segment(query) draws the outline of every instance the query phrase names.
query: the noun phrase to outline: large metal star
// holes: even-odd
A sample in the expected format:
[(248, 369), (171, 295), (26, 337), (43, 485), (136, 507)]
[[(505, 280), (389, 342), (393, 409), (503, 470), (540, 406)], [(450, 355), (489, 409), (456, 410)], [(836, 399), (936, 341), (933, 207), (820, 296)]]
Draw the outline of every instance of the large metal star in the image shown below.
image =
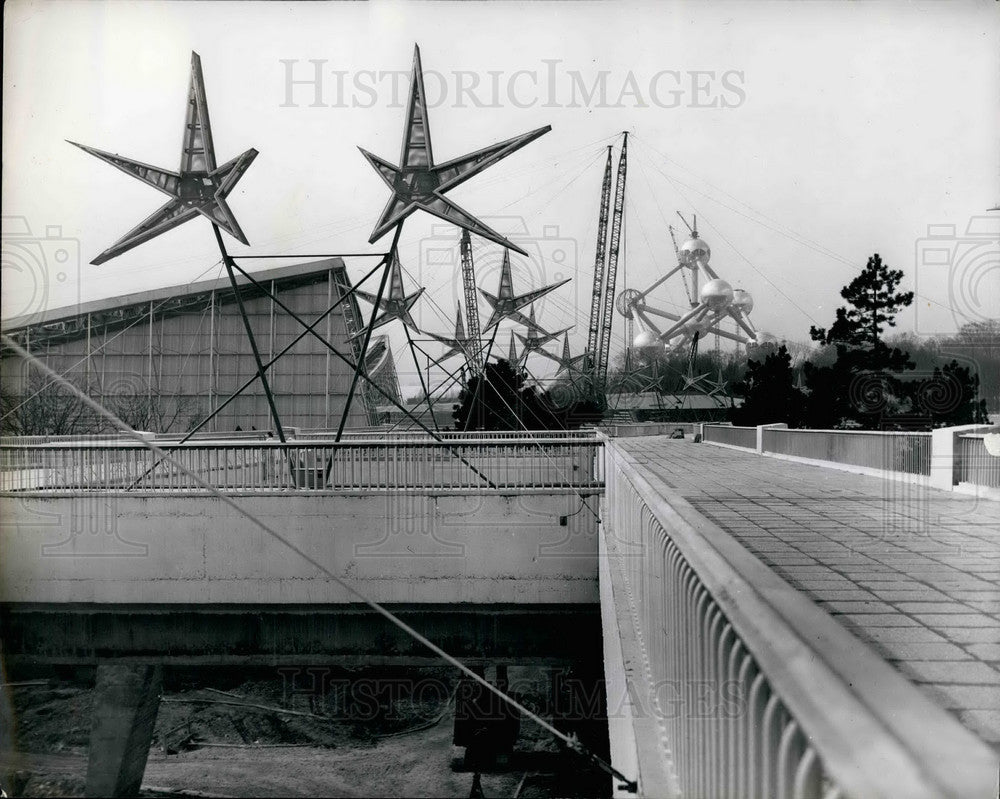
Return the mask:
[[(415, 331), (420, 332), (409, 311), (426, 289), (422, 287), (412, 294), (406, 295), (403, 283), (401, 265), (399, 260), (394, 251), (390, 269), (390, 274), (386, 294), (379, 300), (376, 295), (356, 289), (354, 293), (370, 304), (374, 305), (378, 304), (379, 310), (383, 312), (376, 318), (371, 326), (372, 331), (395, 319), (399, 319), (405, 325)], [(358, 337), (364, 334), (367, 327), (355, 334), (352, 338)]]
[(519, 365), (522, 357), (526, 357), (527, 353), (527, 350), (522, 351), (522, 355), (519, 356), (516, 349), (516, 345), (514, 336), (514, 332), (512, 329), (509, 343), (508, 356), (507, 360), (511, 365), (515, 366)]
[(708, 392), (709, 396), (713, 396), (720, 393), (724, 395), (728, 385), (728, 381), (723, 378), (722, 368), (718, 370), (718, 380), (706, 380), (705, 382), (711, 388)]
[(509, 251), (505, 249), (501, 269), (500, 280), (498, 290), (495, 295), (480, 289), (480, 293), (485, 297), (493, 310), (488, 323), (482, 328), (484, 332), (499, 324), (502, 320), (509, 318), (529, 328), (536, 327), (532, 320), (520, 313), (520, 309), (530, 304), (568, 282), (570, 277), (558, 282), (520, 295), (515, 295), (513, 291), (511, 266), (510, 262)]
[(415, 46), (409, 98), (399, 168), (359, 147), (362, 153), (393, 193), (370, 237), (369, 243), (375, 242), (397, 224), (416, 210), (420, 209), (487, 239), (527, 256), (525, 252), (444, 196), (447, 192), (551, 130), (549, 125), (439, 165), (434, 163), (419, 48)]
[(474, 342), (466, 334), (463, 321), (461, 305), (457, 309), (454, 336), (450, 338), (425, 331), (425, 335), (447, 346), (448, 350), (436, 360), (435, 365), (459, 353), (468, 359), (472, 346), (478, 346), (478, 342)]
[(204, 83), (199, 54), (192, 52), (191, 75), (179, 173), (165, 170), (74, 142), (70, 143), (168, 195), (170, 200), (114, 244), (90, 262), (95, 265), (103, 263), (201, 214), (245, 245), (249, 243), (225, 200), (258, 153), (252, 148), (220, 167), (216, 163)]
[(709, 393), (701, 384), (703, 380), (708, 384), (709, 373), (705, 373), (697, 376), (686, 376), (682, 378), (683, 380), (682, 392), (688, 392), (693, 391), (701, 393)]
[(561, 364), (560, 357), (545, 350), (543, 346), (565, 334), (571, 328), (567, 328), (551, 333), (547, 332), (536, 323), (535, 310), (532, 304), (528, 318), (530, 323), (526, 335), (511, 331), (522, 343), (524, 355), (535, 352)]
[(585, 352), (581, 355), (572, 357), (568, 337), (568, 332), (566, 332), (564, 338), (563, 346), (561, 355), (558, 360), (560, 365), (555, 376), (559, 377), (565, 373), (574, 374), (581, 374), (586, 371), (587, 366), (589, 359), (589, 354)]

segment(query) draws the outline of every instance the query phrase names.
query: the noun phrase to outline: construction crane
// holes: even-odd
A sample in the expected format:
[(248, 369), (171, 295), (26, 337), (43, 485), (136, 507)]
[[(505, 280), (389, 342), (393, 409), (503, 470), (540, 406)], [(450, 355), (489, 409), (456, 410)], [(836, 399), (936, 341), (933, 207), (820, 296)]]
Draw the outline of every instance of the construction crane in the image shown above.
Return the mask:
[(591, 360), (591, 368), (596, 368), (600, 344), (600, 325), (603, 317), (602, 308), (607, 248), (607, 233), (611, 199), (612, 171), (612, 148), (609, 144), (602, 188), (598, 225), (597, 244), (588, 335), (587, 354)]
[(470, 235), (468, 230), (463, 229), (460, 244), (460, 251), (462, 266), (462, 271), (468, 329), (467, 337), (471, 344), (469, 351), (469, 367), (475, 373), (481, 372), (483, 368), (481, 342), (481, 329), (478, 308), (478, 302)]
[[(681, 262), (681, 253), (676, 238), (675, 231), (672, 225), (667, 225), (677, 259), (679, 265)], [(697, 303), (692, 296), (684, 270), (682, 268), (681, 274), (685, 291), (690, 307), (694, 307)]]
[(612, 216), (609, 251), (602, 309), (602, 319), (600, 327), (600, 344), (596, 375), (597, 390), (602, 393), (606, 383), (614, 305), (614, 294), (624, 214), (624, 197), (627, 167), (627, 131), (624, 131), (616, 179), (614, 207)]

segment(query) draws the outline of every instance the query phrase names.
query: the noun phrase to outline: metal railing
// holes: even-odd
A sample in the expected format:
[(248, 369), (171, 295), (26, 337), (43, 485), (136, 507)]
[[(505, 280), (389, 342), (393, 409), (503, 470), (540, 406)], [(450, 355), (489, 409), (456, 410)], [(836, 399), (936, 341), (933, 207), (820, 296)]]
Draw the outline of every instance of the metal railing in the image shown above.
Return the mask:
[[(0, 443), (7, 445), (26, 445), (55, 443), (62, 444), (73, 442), (84, 444), (94, 442), (126, 442), (134, 440), (134, 436), (129, 436), (123, 433), (105, 433), (101, 434), (68, 435), (41, 435), (5, 436), (0, 439)], [(156, 437), (152, 434), (141, 434), (150, 440)]]
[(717, 443), (755, 450), (757, 443), (757, 427), (741, 427), (726, 425), (704, 425), (703, 430), (703, 437), (706, 442)]
[[(597, 432), (596, 428), (583, 428), (571, 430), (507, 431), (438, 431), (433, 434), (421, 429), (397, 429), (346, 430), (342, 435), (342, 441), (401, 440), (435, 440), (434, 436), (444, 441), (499, 441), (516, 439), (521, 440), (528, 439), (542, 441), (554, 440), (559, 441), (570, 439), (575, 440), (597, 440)], [(330, 440), (334, 438), (335, 430), (301, 430), (295, 438), (299, 440)]]
[(601, 431), (611, 437), (654, 436), (670, 435), (679, 429), (686, 436), (692, 436), (699, 431), (699, 423), (685, 422), (672, 423), (668, 422), (634, 422), (624, 423), (609, 422), (602, 424)]
[[(643, 716), (633, 723), (637, 739), (642, 724), (645, 744), (635, 751), (642, 796), (743, 797), (933, 797), (986, 796), (995, 788), (995, 755), (821, 610), (779, 578), (723, 530), (712, 525), (609, 441), (605, 449), (607, 484), (602, 509), (602, 531), (615, 602), (638, 643), (624, 658), (632, 697), (648, 697)], [(649, 733), (649, 713), (656, 717), (660, 734)]]
[(763, 452), (854, 465), (887, 472), (898, 472), (916, 475), (930, 475), (931, 459), (931, 432), (811, 430), (794, 430), (775, 428), (764, 428), (762, 436)]
[(0, 492), (154, 491), (185, 492), (203, 491), (188, 471), (218, 489), (231, 492), (310, 490), (322, 489), (341, 491), (431, 489), (463, 490), (500, 489), (599, 489), (602, 485), (596, 464), (599, 440), (510, 438), (501, 440), (457, 439), (442, 443), (431, 440), (357, 440), (346, 442), (190, 442), (169, 448), (170, 457), (186, 468), (178, 469), (139, 444), (114, 441), (16, 445), (0, 442)]
[(958, 448), (955, 474), (956, 482), (961, 483), (965, 482), (992, 488), (1000, 488), (1000, 457), (991, 454), (987, 451), (984, 440), (984, 434), (959, 434), (958, 439)]

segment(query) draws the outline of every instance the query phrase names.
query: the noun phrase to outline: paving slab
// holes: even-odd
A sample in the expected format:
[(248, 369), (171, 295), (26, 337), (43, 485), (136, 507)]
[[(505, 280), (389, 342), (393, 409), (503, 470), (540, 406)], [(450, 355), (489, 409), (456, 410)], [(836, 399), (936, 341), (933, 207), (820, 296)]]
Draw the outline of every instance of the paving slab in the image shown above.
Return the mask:
[(728, 532), (789, 583), (810, 598), (978, 736), (1000, 750), (1000, 503), (924, 486), (776, 459), (749, 452), (659, 437), (616, 439), (615, 444), (692, 504), (697, 511)]

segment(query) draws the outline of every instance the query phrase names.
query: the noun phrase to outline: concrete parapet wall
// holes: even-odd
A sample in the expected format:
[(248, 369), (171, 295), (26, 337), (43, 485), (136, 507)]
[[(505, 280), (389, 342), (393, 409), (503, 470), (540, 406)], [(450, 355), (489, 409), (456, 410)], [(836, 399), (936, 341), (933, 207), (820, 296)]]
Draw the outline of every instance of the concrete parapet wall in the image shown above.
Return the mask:
[[(597, 603), (597, 495), (555, 492), (517, 495), (442, 495), (414, 494), (247, 496), (236, 501), (320, 565), (377, 601), (392, 603)], [(358, 601), (313, 564), (213, 496), (93, 495), (0, 497), (0, 603), (225, 603), (230, 604), (345, 603)]]
[(659, 435), (669, 435), (679, 428), (687, 435), (693, 435), (700, 431), (701, 424), (688, 422), (677, 422), (675, 423), (637, 423), (604, 425), (600, 428), (606, 435), (613, 438), (622, 437), (654, 436)]
[[(608, 564), (602, 564), (601, 583), (612, 763), (639, 784), (639, 796), (784, 796), (782, 785), (800, 785), (788, 795), (902, 796), (932, 799), (998, 796), (997, 754), (832, 617), (753, 554), (734, 535), (702, 513), (657, 470), (646, 468), (666, 448), (611, 442), (606, 443), (606, 488), (602, 532)], [(701, 684), (716, 701), (703, 703), (694, 687)], [(728, 486), (720, 477), (721, 492), (740, 492), (744, 485)], [(741, 742), (736, 768), (730, 741)]]
[(932, 431), (932, 447), (930, 481), (932, 487), (952, 491), (958, 482), (957, 463), (958, 439), (963, 434), (984, 432), (992, 429), (992, 425), (963, 425), (936, 429)]

